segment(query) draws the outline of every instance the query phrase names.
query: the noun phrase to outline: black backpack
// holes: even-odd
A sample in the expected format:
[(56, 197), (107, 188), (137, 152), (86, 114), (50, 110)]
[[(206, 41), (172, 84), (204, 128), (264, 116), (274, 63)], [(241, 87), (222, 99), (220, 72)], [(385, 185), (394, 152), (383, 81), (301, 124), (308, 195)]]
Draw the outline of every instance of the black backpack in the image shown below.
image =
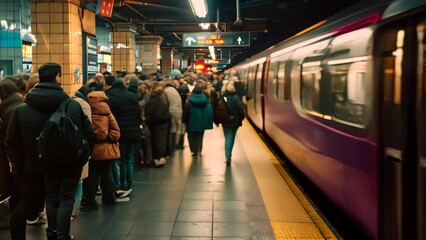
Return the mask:
[(86, 138), (80, 129), (76, 125), (66, 111), (67, 108), (72, 98), (69, 98), (65, 100), (43, 125), (41, 132), (37, 139), (39, 156), (41, 160), (41, 168), (48, 168), (61, 166), (72, 167), (81, 167), (86, 164), (90, 156), (90, 147)]

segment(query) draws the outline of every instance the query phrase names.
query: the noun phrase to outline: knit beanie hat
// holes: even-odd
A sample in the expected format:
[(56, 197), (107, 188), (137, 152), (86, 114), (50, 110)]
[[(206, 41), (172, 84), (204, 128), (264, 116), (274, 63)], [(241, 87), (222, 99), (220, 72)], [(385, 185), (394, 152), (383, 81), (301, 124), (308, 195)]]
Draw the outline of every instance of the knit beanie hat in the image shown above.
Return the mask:
[(55, 63), (46, 63), (39, 67), (38, 72), (40, 80), (40, 82), (56, 82), (56, 76), (60, 75), (61, 73), (61, 67), (59, 64)]

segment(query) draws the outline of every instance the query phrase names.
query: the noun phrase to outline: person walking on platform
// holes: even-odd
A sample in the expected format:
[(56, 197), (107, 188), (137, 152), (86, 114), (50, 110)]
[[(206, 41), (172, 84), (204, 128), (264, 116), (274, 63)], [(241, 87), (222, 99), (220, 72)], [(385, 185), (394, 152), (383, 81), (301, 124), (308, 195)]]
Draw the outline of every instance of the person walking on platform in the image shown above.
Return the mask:
[[(9, 163), (5, 148), (4, 140), (6, 136), (7, 129), (9, 122), (11, 116), (13, 111), (18, 105), (23, 103), (23, 96), (19, 92), (18, 88), (13, 81), (6, 79), (0, 81), (0, 97), (1, 101), (0, 108), (0, 203), (9, 197), (9, 208), (12, 212), (17, 205), (20, 199), (19, 186), (15, 180), (13, 176), (9, 170)], [(37, 212), (35, 209), (33, 212), (35, 217)], [(40, 199), (44, 199), (43, 197)]]
[(167, 98), (164, 93), (164, 83), (156, 83), (153, 87), (153, 91), (150, 97), (145, 106), (145, 114), (146, 122), (150, 131), (151, 135), (151, 141), (153, 161), (155, 166), (162, 166), (166, 164), (167, 150), (168, 141), (169, 137), (169, 127), (172, 116), (169, 111), (168, 103)]
[(226, 164), (228, 165), (231, 163), (232, 151), (234, 144), (236, 133), (239, 127), (242, 126), (242, 122), (245, 117), (244, 107), (240, 99), (239, 95), (236, 94), (236, 90), (233, 81), (229, 81), (226, 86), (225, 91), (222, 97), (223, 101), (226, 105), (227, 110), (230, 116), (230, 120), (222, 123), (223, 130), (225, 138), (225, 150)]
[[(52, 165), (44, 164), (40, 165), (41, 160), (39, 156), (37, 139), (44, 124), (63, 102), (67, 101), (66, 113), (88, 141), (90, 147), (93, 146), (95, 134), (91, 124), (78, 102), (71, 100), (61, 87), (61, 65), (54, 63), (48, 63), (41, 66), (38, 70), (40, 81), (25, 97), (25, 103), (20, 105), (14, 110), (8, 128), (5, 143), (11, 167), (11, 171), (19, 181), (21, 192), (21, 199), (11, 216), (11, 236), (13, 240), (25, 239), (25, 221), (28, 214), (34, 207), (36, 203), (33, 199), (43, 192), (43, 179), (47, 195), (46, 200), (46, 208), (48, 224), (46, 231), (48, 240), (57, 240), (71, 239), (70, 232), (70, 223), (76, 188), (82, 172), (82, 164), (75, 159), (67, 159), (67, 165), (56, 164)], [(43, 178), (40, 177), (40, 167), (43, 170)], [(48, 151), (55, 151), (60, 150), (53, 147)]]
[(190, 149), (192, 153), (192, 156), (197, 156), (201, 154), (203, 145), (203, 138), (205, 130), (213, 128), (213, 111), (211, 105), (202, 90), (199, 86), (195, 86), (186, 104), (183, 117), (183, 121), (187, 126), (188, 138)]
[(113, 116), (107, 103), (107, 97), (103, 91), (94, 91), (88, 94), (88, 99), (92, 112), (92, 120), (96, 135), (96, 142), (89, 163), (89, 176), (86, 181), (87, 187), (87, 191), (84, 193), (85, 197), (86, 205), (82, 207), (81, 211), (92, 211), (97, 209), (97, 204), (95, 198), (96, 192), (98, 188), (98, 181), (100, 176), (100, 183), (102, 191), (102, 203), (108, 205), (112, 205), (116, 202), (112, 176), (112, 166), (115, 160), (120, 159), (120, 152), (118, 144), (118, 141), (120, 137), (120, 130), (114, 116)]
[(121, 159), (120, 161), (116, 161), (113, 171), (114, 181), (115, 182), (119, 197), (124, 198), (131, 194), (132, 190), (133, 176), (133, 172), (136, 155), (136, 150), (137, 144), (140, 139), (141, 114), (137, 96), (127, 90), (124, 84), (124, 80), (120, 78), (117, 78), (107, 93), (108, 101), (112, 112), (118, 124), (120, 131), (120, 139), (119, 144)]

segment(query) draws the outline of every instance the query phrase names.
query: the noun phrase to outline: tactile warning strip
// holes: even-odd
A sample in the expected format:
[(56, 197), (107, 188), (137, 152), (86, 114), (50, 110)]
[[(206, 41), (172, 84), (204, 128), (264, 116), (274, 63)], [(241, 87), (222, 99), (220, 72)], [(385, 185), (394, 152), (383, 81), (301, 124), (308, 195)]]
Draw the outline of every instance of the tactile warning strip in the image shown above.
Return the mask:
[[(270, 159), (277, 170), (283, 178), (290, 188), (303, 207), (307, 212), (315, 224), (309, 223), (298, 223), (276, 222), (271, 222), (277, 239), (295, 239), (295, 236), (291, 236), (291, 234), (285, 237), (279, 237), (281, 231), (282, 228), (284, 233), (290, 233), (292, 232), (301, 231), (302, 236), (306, 231), (303, 227), (309, 225), (313, 232), (319, 233), (318, 238), (314, 236), (303, 237), (298, 237), (298, 239), (302, 238), (311, 239), (327, 239), (334, 240), (338, 238), (336, 236), (309, 201), (304, 194), (293, 180), (282, 166), (278, 160), (273, 153), (269, 150), (264, 142), (260, 141), (264, 148), (266, 149)], [(258, 137), (260, 140), (260, 138), (252, 126), (245, 120), (246, 126), (250, 126), (250, 130), (254, 133), (253, 135)], [(293, 227), (295, 226), (301, 226), (299, 227)], [(295, 225), (291, 227), (294, 223)], [(287, 226), (289, 229), (287, 230)]]
[(311, 239), (315, 240), (319, 239), (324, 240), (324, 238), (314, 223), (297, 223), (277, 222), (272, 222), (271, 224), (273, 228), (277, 240), (302, 239)]

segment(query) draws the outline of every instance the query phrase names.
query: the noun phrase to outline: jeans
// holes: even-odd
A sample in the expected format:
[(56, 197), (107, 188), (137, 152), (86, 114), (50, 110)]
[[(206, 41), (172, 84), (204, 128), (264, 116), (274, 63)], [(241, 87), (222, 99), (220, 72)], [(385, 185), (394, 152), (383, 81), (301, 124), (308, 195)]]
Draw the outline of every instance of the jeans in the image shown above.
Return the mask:
[(133, 172), (136, 150), (137, 143), (130, 142), (126, 142), (124, 143), (120, 143), (120, 152), (121, 156), (120, 169), (120, 187), (118, 187), (122, 190), (127, 190), (132, 188)]
[(38, 208), (43, 200), (44, 200), (45, 192), (44, 184), (43, 180), (43, 176), (41, 175), (20, 176), (17, 180), (21, 197), (20, 197), (19, 201), (13, 210), (10, 219), (10, 231), (11, 239), (16, 240), (26, 240), (26, 220), (30, 218), (33, 219), (38, 213)]
[(193, 154), (197, 154), (201, 152), (203, 147), (203, 141), (204, 131), (202, 132), (188, 132), (188, 140), (190, 148), (190, 150)]
[(75, 216), (77, 216), (79, 212), (81, 200), (82, 200), (83, 190), (83, 182), (81, 179), (78, 183), (76, 190), (75, 197), (75, 201), (74, 203), (72, 215)]
[(49, 239), (67, 240), (70, 239), (70, 221), (75, 199), (75, 192), (81, 176), (81, 169), (69, 170), (48, 171), (44, 173), (44, 178), (46, 189), (46, 210), (48, 223), (48, 227), (46, 230), (48, 240)]
[(225, 153), (226, 161), (231, 161), (232, 151), (234, 145), (236, 134), (238, 127), (223, 127), (223, 129), (225, 137)]
[(114, 187), (114, 190), (119, 190), (120, 186), (120, 159), (113, 161), (112, 170), (112, 175)]

